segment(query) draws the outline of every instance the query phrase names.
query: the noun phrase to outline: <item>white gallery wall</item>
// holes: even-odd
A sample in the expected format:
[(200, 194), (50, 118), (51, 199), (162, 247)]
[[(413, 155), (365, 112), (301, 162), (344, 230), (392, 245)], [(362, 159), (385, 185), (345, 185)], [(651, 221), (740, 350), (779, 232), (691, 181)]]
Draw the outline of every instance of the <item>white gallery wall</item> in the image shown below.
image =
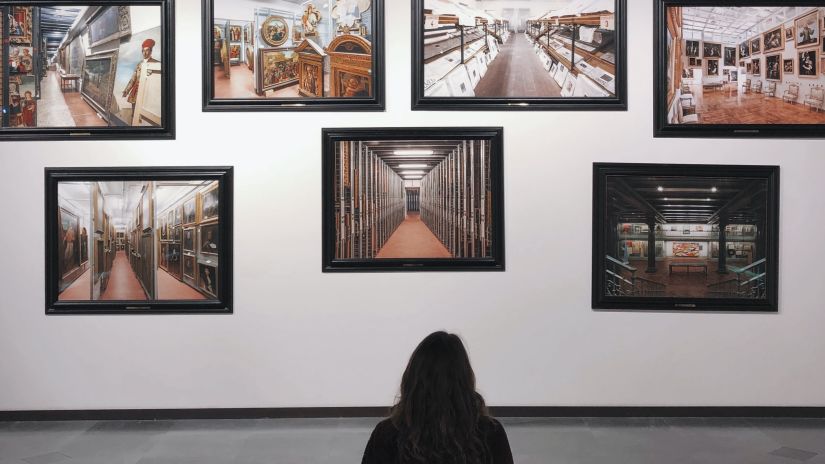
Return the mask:
[[(0, 268), (0, 410), (51, 409), (363, 406), (391, 404), (410, 352), (425, 335), (438, 328), (461, 333), (469, 348), (481, 391), (492, 405), (660, 405), (747, 406), (774, 405), (825, 406), (825, 306), (822, 295), (825, 217), (825, 141), (653, 139), (653, 2), (629, 1), (629, 112), (410, 112), (410, 3), (387, 0), (387, 111), (383, 113), (201, 113), (200, 1), (178, 0), (176, 29), (177, 141), (0, 143), (0, 194), (2, 261)], [(166, 166), (235, 165), (235, 314), (217, 316), (44, 316), (44, 168), (66, 166)], [(590, 309), (592, 162), (775, 164), (782, 166), (780, 312), (776, 314), (597, 312)], [(506, 273), (321, 274), (321, 127), (452, 126), (456, 125), (505, 127)]]

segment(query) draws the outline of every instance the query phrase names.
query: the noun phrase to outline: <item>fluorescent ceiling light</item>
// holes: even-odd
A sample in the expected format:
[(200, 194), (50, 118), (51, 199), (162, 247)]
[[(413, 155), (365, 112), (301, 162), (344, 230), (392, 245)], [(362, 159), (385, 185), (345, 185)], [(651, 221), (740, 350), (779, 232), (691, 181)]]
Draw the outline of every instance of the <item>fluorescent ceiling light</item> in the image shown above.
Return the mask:
[(426, 164), (402, 164), (398, 166), (400, 167), (398, 168), (405, 169), (422, 169), (427, 168), (430, 166)]
[(422, 176), (426, 173), (423, 171), (403, 171), (399, 174), (404, 175), (422, 175)]
[(413, 175), (411, 176), (404, 176), (403, 178), (406, 180), (414, 180), (421, 179), (424, 177), (420, 175)]
[(430, 156), (434, 155), (434, 150), (397, 150), (393, 152), (395, 155), (404, 156)]

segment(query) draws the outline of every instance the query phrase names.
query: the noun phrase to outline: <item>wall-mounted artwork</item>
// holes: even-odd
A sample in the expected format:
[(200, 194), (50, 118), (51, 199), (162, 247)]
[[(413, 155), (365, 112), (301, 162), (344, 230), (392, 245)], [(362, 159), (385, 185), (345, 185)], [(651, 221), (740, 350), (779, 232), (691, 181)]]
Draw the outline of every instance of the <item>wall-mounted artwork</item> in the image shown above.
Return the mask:
[(694, 57), (692, 58), (700, 57), (700, 41), (696, 40), (687, 40), (685, 47), (685, 55), (689, 57)]
[(396, 129), (324, 129), (323, 134), (323, 272), (504, 270), (503, 136), (501, 128), (400, 128)]
[[(821, 54), (816, 42), (808, 40), (805, 48), (794, 48), (794, 42), (785, 40), (790, 15), (797, 15), (794, 33), (799, 37), (801, 24), (809, 23), (809, 30), (825, 5), (825, 0), (784, 4), (782, 8), (766, 8), (762, 0), (717, 0), (709, 2), (690, 0), (655, 0), (656, 60), (654, 132), (655, 137), (800, 138), (825, 138), (825, 111), (817, 111), (801, 103), (808, 101), (817, 106), (819, 89), (825, 86), (825, 79), (820, 71)], [(718, 23), (712, 35), (721, 43), (723, 59), (706, 59), (705, 72), (691, 77), (683, 69), (694, 65), (684, 49), (678, 46), (698, 37), (708, 37), (708, 31), (701, 25), (716, 17), (721, 18), (738, 18), (736, 24)], [(716, 53), (712, 49), (716, 43), (703, 42), (705, 56)], [(738, 70), (735, 65), (733, 46), (738, 44)], [(803, 85), (794, 82), (796, 77), (808, 80)], [(732, 71), (738, 71), (734, 82)]]
[[(384, 34), (384, 0), (373, 0), (313, 2), (284, 2), (245, 4), (230, 0), (203, 0), (203, 111), (382, 111), (385, 105)], [(229, 28), (231, 24), (242, 23), (249, 24), (250, 37), (242, 43), (236, 43), (237, 50), (214, 39), (208, 31), (216, 24), (223, 24)], [(245, 64), (249, 71), (229, 68), (226, 63)], [(215, 11), (222, 11), (225, 18), (215, 17)]]
[[(533, 0), (517, 14), (504, 3), (489, 6), (480, 2), (469, 4), (456, 0), (413, 0), (413, 110), (420, 110), (627, 110), (626, 58), (627, 54), (626, 0), (583, 2), (572, 0)], [(470, 74), (470, 86), (457, 87), (451, 84), (463, 73)], [(482, 58), (486, 68), (483, 76), (473, 70), (478, 57)], [(511, 52), (512, 47), (520, 51), (516, 55)]]
[(797, 48), (803, 48), (816, 46), (820, 44), (821, 36), (821, 26), (819, 22), (819, 12), (815, 10), (802, 16), (795, 20), (796, 41), (795, 42)]
[(720, 43), (716, 43), (704, 42), (703, 47), (703, 58), (707, 59), (708, 58), (722, 58), (722, 46)]
[(737, 66), (736, 65), (737, 53), (737, 49), (734, 47), (724, 47), (724, 66), (729, 67)]
[[(774, 312), (778, 310), (778, 278), (779, 168), (772, 166), (742, 166), (611, 164), (596, 163), (594, 167), (594, 194), (592, 305), (594, 309)], [(645, 225), (643, 240), (627, 235), (628, 226)], [(733, 255), (710, 251), (734, 249)], [(748, 234), (740, 233), (745, 227), (754, 232)]]
[[(49, 217), (46, 226), (46, 314), (139, 314), (162, 313), (213, 313), (232, 312), (232, 241), (232, 168), (165, 168), (50, 168), (46, 170), (46, 207)], [(211, 199), (206, 220), (198, 218), (188, 227), (181, 226), (184, 205), (191, 202), (199, 203), (205, 196)], [(209, 265), (208, 282), (200, 282), (195, 264)], [(204, 233), (198, 245), (196, 231)], [(148, 205), (148, 216), (143, 217), (144, 205)]]
[[(171, 21), (174, 17), (174, 0), (128, 0), (115, 5), (74, 3), (69, 7), (56, 9), (54, 5), (38, 0), (9, 6), (8, 20), (11, 31), (9, 54), (9, 72), (0, 76), (0, 88), (9, 90), (9, 111), (0, 112), (0, 140), (89, 140), (174, 139), (174, 56)], [(51, 19), (56, 11), (67, 26), (52, 30)]]

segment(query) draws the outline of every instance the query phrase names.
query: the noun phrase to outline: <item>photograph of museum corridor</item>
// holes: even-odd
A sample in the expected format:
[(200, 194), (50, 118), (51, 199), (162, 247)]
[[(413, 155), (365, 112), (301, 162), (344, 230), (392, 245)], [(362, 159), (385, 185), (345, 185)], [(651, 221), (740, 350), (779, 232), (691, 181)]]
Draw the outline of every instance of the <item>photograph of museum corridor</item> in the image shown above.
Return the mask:
[(486, 140), (386, 140), (337, 142), (335, 149), (335, 216), (336, 232), (335, 259), (418, 259), (489, 258), (492, 254), (492, 199), (490, 142)]
[(767, 261), (767, 182), (762, 179), (732, 178), (631, 176), (609, 176), (606, 183), (607, 191), (605, 266), (606, 292), (609, 296), (706, 298), (764, 298), (770, 265)]
[(59, 301), (178, 301), (214, 299), (217, 294), (217, 265), (219, 257), (217, 186), (213, 181), (198, 180), (194, 181), (132, 181), (62, 182), (58, 184), (58, 206), (59, 286)]

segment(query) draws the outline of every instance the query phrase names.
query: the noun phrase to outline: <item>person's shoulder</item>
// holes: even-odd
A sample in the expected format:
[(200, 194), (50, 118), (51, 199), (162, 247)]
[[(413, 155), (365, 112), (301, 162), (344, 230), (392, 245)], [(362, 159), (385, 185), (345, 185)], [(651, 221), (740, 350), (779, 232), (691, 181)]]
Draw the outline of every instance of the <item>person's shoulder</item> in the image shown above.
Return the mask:
[(496, 419), (490, 416), (485, 416), (481, 418), (479, 426), (482, 431), (488, 435), (498, 435), (506, 433), (503, 425)]
[(373, 435), (381, 437), (391, 437), (397, 435), (398, 431), (396, 427), (393, 423), (391, 418), (386, 418), (381, 421), (376, 425), (374, 430)]

